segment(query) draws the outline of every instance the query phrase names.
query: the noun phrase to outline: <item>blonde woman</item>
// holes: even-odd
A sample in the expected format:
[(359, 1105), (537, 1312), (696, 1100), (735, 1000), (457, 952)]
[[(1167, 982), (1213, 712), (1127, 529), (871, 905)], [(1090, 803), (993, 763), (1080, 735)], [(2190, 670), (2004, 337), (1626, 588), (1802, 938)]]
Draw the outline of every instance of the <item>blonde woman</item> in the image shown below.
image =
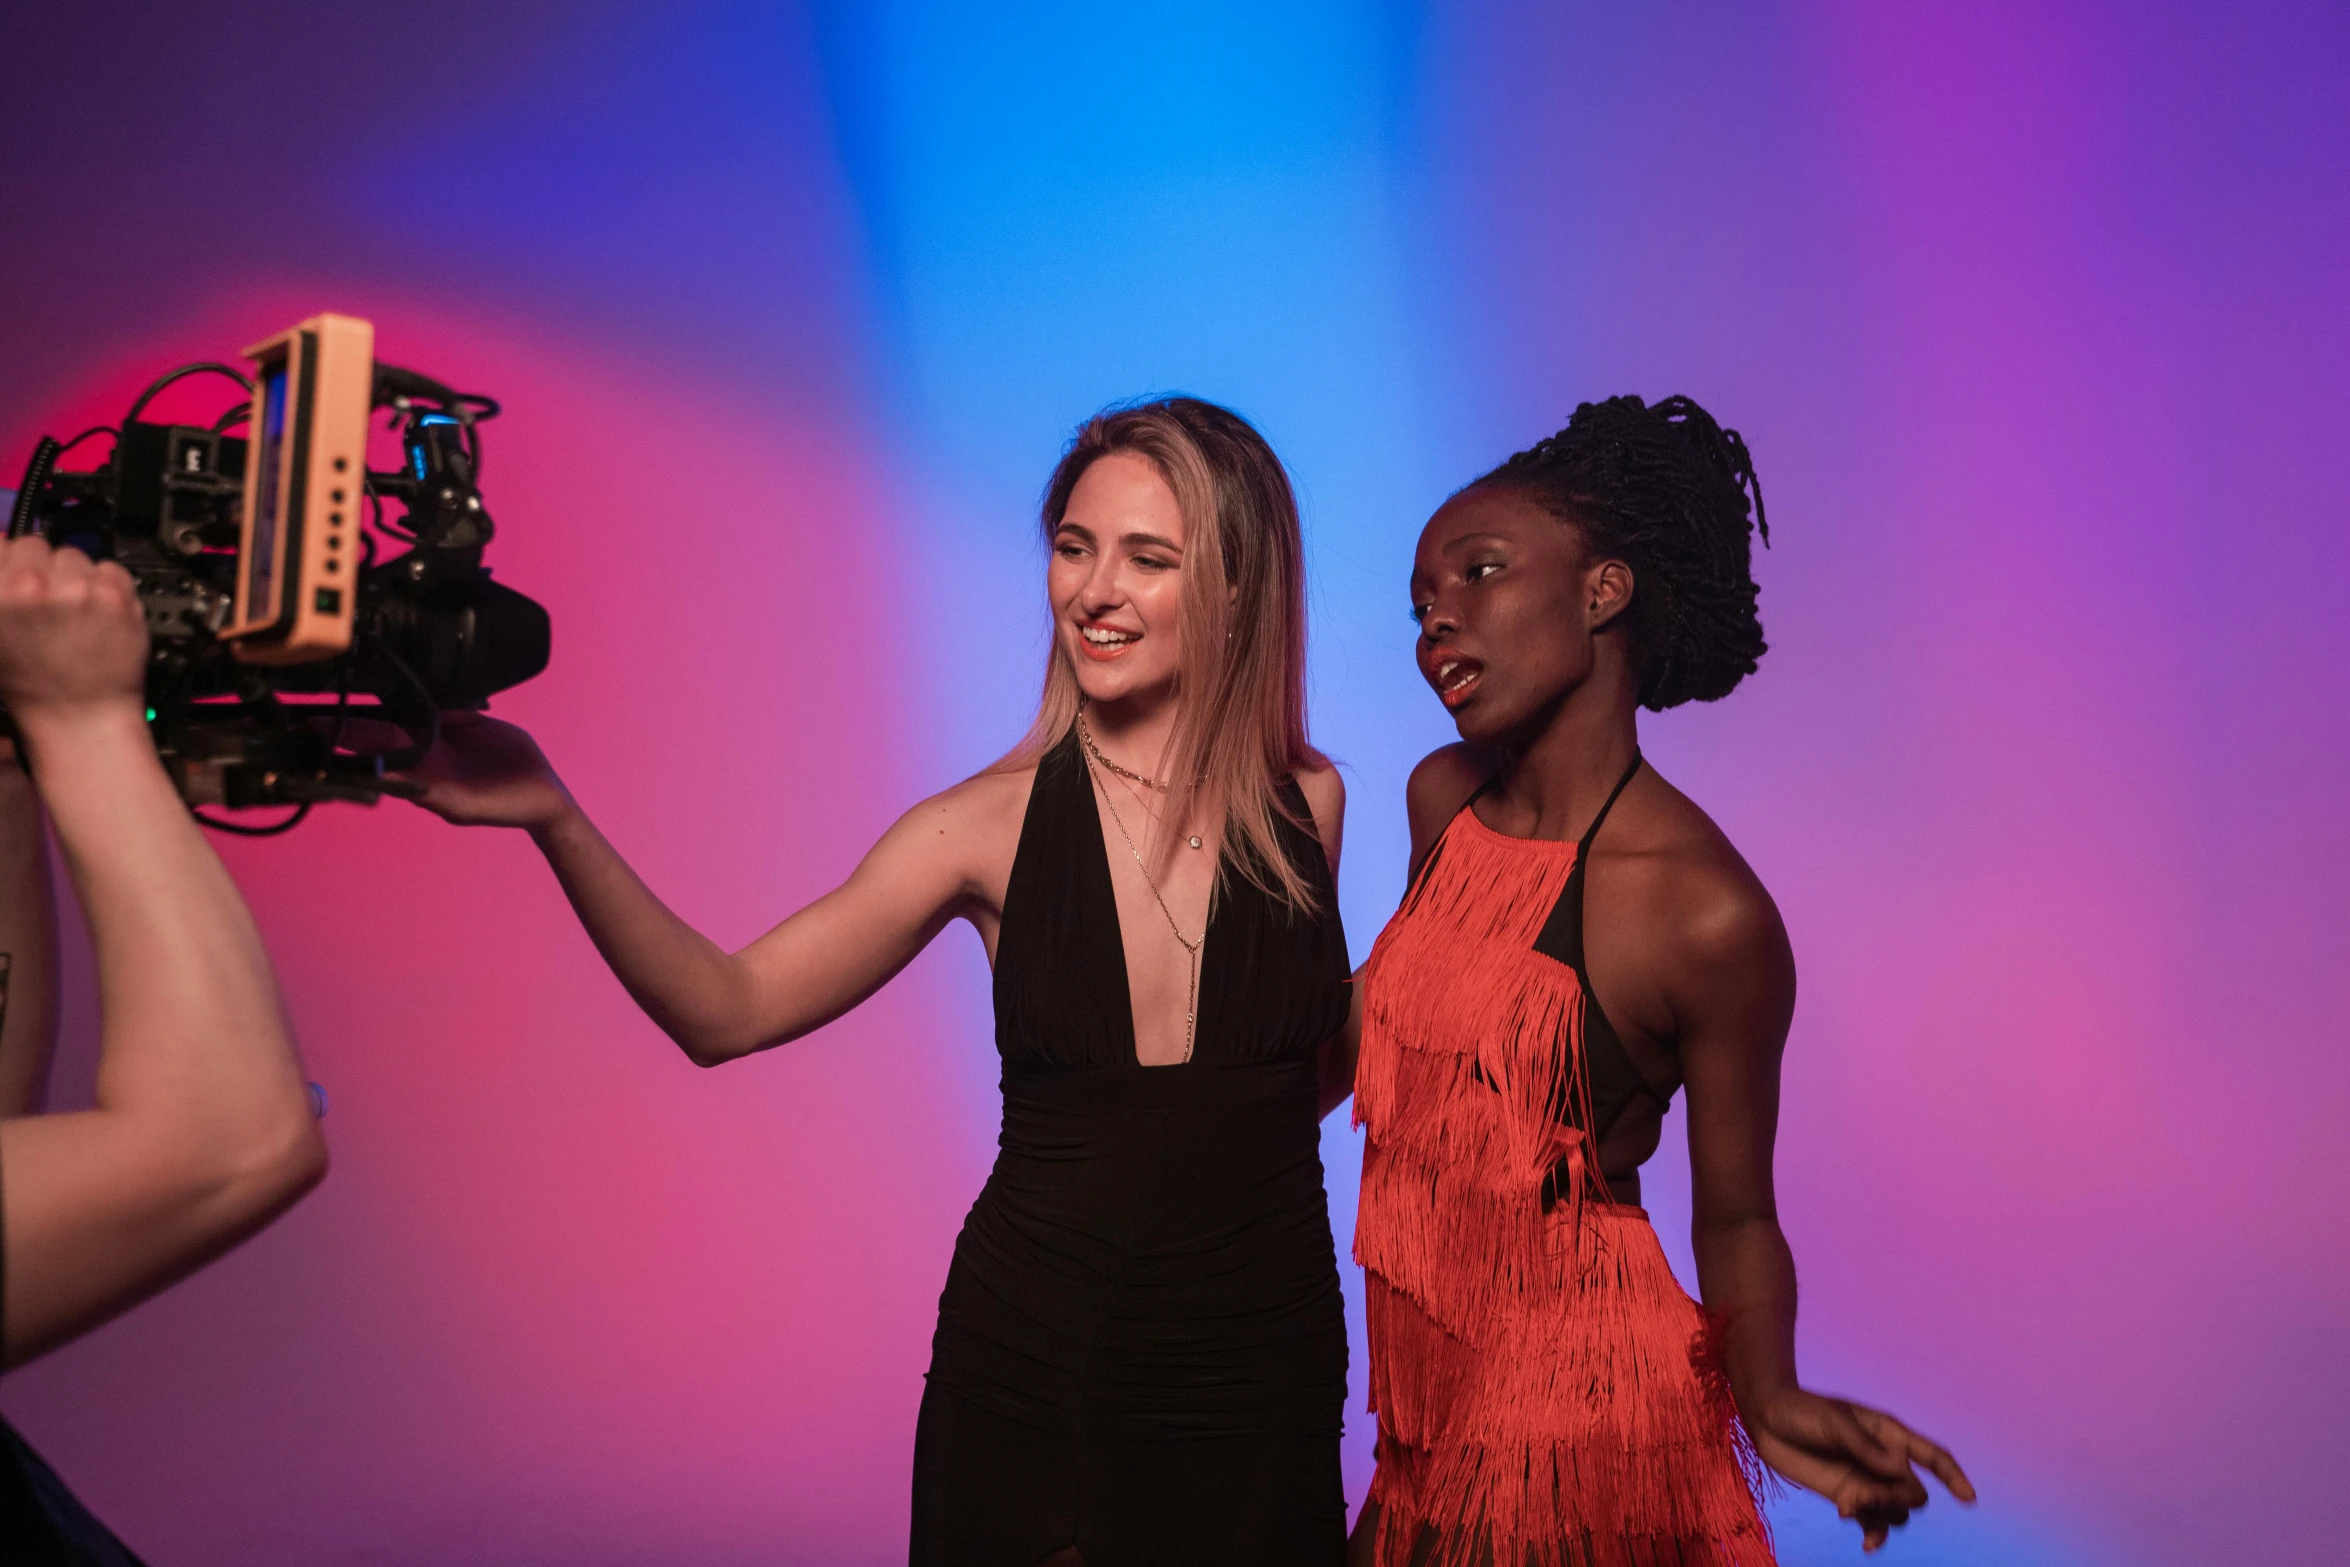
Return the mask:
[(1338, 1563), (1346, 1527), (1337, 1448), (1347, 1352), (1316, 1134), (1324, 1048), (1348, 1021), (1348, 961), (1334, 896), (1344, 789), (1305, 734), (1302, 542), (1287, 474), (1256, 430), (1224, 408), (1177, 397), (1106, 412), (1081, 427), (1049, 484), (1042, 510), (1054, 635), (1040, 711), (1027, 739), (997, 766), (914, 808), (886, 833), (846, 883), (732, 955), (689, 928), (649, 891), (583, 814), (525, 733), (487, 720), (452, 722), (418, 774), (426, 806), (454, 822), (518, 826), (532, 832), (599, 948), (637, 1001), (698, 1064), (713, 1065), (794, 1039), (843, 1014), (891, 978), (953, 918), (969, 920), (990, 953), (1005, 1109), (999, 1162), (964, 1226), (947, 1280), (916, 1441), (912, 1561), (976, 1566)]

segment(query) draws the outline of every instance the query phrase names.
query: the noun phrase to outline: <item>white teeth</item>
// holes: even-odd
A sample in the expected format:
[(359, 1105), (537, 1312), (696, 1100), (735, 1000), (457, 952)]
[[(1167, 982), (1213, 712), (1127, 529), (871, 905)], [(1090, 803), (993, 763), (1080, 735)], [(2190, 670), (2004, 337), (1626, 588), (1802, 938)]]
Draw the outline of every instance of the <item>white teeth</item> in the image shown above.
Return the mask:
[(1137, 635), (1096, 628), (1081, 628), (1081, 633), (1088, 642), (1101, 646), (1118, 645), (1137, 640)]

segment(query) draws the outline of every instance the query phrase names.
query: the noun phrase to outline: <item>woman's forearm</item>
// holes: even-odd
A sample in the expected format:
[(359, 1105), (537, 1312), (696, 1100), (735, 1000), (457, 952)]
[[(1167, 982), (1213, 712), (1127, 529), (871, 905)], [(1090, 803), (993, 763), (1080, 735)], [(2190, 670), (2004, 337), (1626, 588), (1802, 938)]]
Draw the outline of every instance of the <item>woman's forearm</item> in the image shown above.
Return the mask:
[(1359, 972), (1350, 985), (1349, 1017), (1342, 1029), (1322, 1044), (1317, 1055), (1318, 1115), (1324, 1119), (1353, 1094), (1359, 1057), (1363, 1007), (1363, 982)]
[(306, 1110), (308, 1098), (264, 947), (233, 881), (180, 800), (157, 759), (140, 713), (128, 706), (59, 723), (28, 724), (36, 776), (91, 932), (104, 1022), (97, 1090), (101, 1107), (129, 1106), (148, 1101), (229, 1119), (294, 1106)]
[(164, 775), (135, 706), (80, 714), (52, 721), (19, 718), (92, 934), (103, 1015), (94, 1109), (74, 1114), (9, 1119), (0, 1138), (7, 1246), (6, 1359), (12, 1365), (86, 1330), (205, 1262), (281, 1210), (324, 1173), (325, 1155), (263, 947), (239, 895)]
[(712, 1065), (749, 1052), (761, 1043), (753, 986), (742, 964), (671, 911), (645, 884), (584, 813), (573, 806), (531, 831), (593, 943), (632, 998), (698, 1065)]
[(1797, 1280), (1791, 1252), (1775, 1218), (1755, 1218), (1695, 1231), (1694, 1248), (1702, 1300), (1719, 1324), (1724, 1365), (1738, 1407), (1752, 1419), (1777, 1393), (1797, 1387), (1795, 1343)]

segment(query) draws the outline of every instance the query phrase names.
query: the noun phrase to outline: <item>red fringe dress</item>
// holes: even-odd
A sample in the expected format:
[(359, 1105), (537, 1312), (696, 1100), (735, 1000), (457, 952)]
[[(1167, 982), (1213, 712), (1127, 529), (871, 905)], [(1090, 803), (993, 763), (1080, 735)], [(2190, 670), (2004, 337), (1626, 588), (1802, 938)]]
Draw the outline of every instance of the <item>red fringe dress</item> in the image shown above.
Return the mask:
[[(1643, 1208), (1613, 1204), (1583, 1131), (1592, 1121), (1577, 866), (1607, 811), (1579, 844), (1505, 837), (1464, 807), (1448, 826), (1366, 964), (1364, 1020), (1354, 1116), (1366, 1135), (1355, 1257), (1366, 1271), (1371, 1406), (1377, 1415), (1377, 1567), (1407, 1567), (1426, 1530), (1438, 1535), (1429, 1563), (1521, 1567), (1770, 1567), (1774, 1556), (1753, 1495), (1761, 1474), (1733, 1407), (1704, 1311), (1677, 1283)], [(1569, 960), (1547, 939), (1571, 896), (1573, 919)]]

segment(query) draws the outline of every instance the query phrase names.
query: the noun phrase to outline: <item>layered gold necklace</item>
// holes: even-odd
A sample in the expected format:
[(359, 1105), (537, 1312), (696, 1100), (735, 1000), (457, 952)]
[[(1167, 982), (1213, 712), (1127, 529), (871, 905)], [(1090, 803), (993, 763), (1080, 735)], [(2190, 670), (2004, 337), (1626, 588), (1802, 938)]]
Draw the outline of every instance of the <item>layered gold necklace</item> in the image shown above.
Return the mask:
[[(1165, 793), (1170, 785), (1127, 769), (1111, 760), (1101, 751), (1084, 722), (1081, 714), (1076, 723), (1082, 745), (1092, 761), (1115, 775), (1158, 792)], [(1188, 848), (1199, 850), (1204, 847), (1204, 839), (1195, 833), (1186, 838)]]

